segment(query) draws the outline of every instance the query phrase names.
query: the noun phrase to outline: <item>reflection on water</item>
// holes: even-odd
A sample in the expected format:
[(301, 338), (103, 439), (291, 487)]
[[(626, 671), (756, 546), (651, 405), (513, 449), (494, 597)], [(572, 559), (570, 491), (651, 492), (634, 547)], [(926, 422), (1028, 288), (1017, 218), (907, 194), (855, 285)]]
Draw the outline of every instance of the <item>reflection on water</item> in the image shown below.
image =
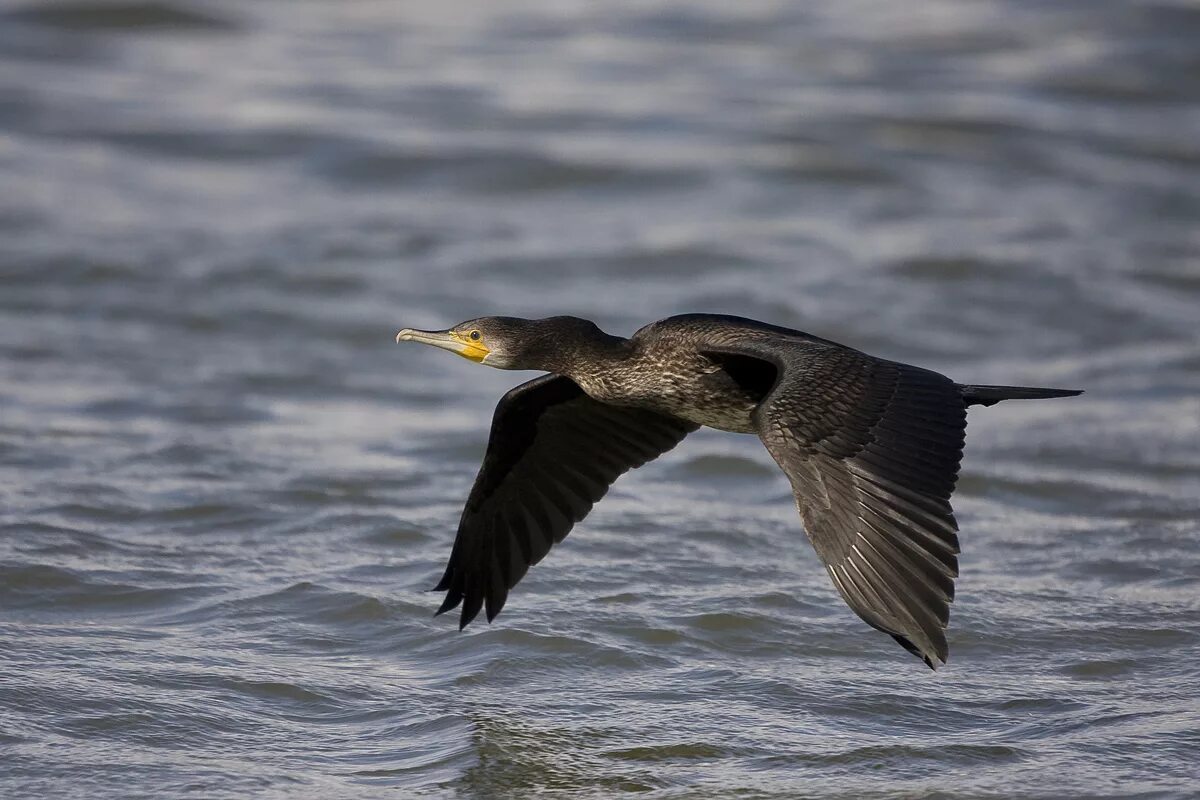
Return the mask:
[[(1186, 2), (772, 3), (487, 4), (76, 2), (0, 2), (0, 508), (0, 789), (5, 796), (358, 797), (377, 790), (464, 797), (605, 796), (637, 791), (655, 797), (1187, 797), (1195, 777), (1200, 512), (1200, 135), (1200, 10)], [(964, 550), (947, 667), (934, 675), (846, 611), (803, 538), (784, 480), (755, 439), (704, 432), (619, 483), (592, 516), (523, 581), (497, 622), (457, 633), (426, 590), (440, 573), (497, 397), (520, 378), (390, 342), (398, 326), (439, 327), (484, 313), (582, 315), (619, 334), (681, 311), (720, 311), (792, 326), (973, 382), (1081, 386), (1083, 398), (973, 410), (957, 502)]]

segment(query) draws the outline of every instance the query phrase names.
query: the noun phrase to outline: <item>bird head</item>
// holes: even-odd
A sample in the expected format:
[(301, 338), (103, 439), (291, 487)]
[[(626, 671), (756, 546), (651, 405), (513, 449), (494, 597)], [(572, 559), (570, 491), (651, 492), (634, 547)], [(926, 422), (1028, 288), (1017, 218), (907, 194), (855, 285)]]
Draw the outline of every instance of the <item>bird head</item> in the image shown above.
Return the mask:
[(466, 321), (443, 331), (425, 331), (406, 328), (397, 333), (396, 341), (414, 341), (448, 350), (477, 363), (502, 369), (557, 371), (564, 351), (596, 337), (608, 338), (591, 321), (562, 316), (535, 320), (510, 317), (483, 317)]

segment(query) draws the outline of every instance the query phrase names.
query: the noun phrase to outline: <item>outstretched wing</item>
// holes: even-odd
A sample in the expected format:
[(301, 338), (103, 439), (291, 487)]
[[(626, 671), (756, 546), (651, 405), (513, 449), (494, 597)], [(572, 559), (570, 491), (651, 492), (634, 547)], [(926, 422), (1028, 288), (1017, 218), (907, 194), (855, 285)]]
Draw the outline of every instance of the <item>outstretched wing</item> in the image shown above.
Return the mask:
[(500, 400), (495, 411), (486, 454), (463, 511), (449, 563), (435, 590), (448, 592), (437, 614), (461, 605), (460, 630), (473, 620), (485, 603), (489, 622), (501, 611), (509, 591), (557, 542), (561, 542), (576, 522), (584, 518), (618, 476), (663, 454), (698, 427), (690, 422), (643, 409), (613, 406), (591, 399), (571, 378), (548, 374), (513, 388)]
[(788, 477), (808, 536), (844, 600), (865, 622), (889, 634), (933, 668), (947, 659), (946, 627), (957, 574), (957, 526), (949, 500), (956, 481), (964, 442), (966, 406), (958, 386), (939, 373), (871, 357), (852, 349), (819, 340), (757, 338), (711, 351), (715, 360), (752, 358), (776, 368), (775, 382), (755, 411), (755, 424), (766, 447)]

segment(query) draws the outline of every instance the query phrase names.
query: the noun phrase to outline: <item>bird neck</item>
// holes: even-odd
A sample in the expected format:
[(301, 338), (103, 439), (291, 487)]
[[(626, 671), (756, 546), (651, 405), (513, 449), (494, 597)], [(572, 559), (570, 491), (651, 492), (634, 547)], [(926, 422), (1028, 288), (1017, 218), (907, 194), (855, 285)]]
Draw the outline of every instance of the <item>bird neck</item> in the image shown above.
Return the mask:
[(555, 348), (549, 355), (546, 369), (555, 373), (565, 375), (582, 384), (607, 373), (630, 357), (630, 340), (622, 337), (609, 335), (597, 330), (595, 334), (584, 338), (576, 339)]

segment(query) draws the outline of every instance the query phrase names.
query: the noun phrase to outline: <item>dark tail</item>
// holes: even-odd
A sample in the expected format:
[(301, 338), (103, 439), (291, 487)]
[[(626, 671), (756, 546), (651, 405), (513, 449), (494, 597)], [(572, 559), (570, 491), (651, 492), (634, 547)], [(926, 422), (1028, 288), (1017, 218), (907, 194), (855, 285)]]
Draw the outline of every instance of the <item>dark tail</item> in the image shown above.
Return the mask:
[(967, 406), (976, 405), (990, 406), (1003, 400), (1016, 399), (1042, 399), (1075, 396), (1082, 394), (1082, 390), (1069, 390), (1045, 388), (978, 385), (958, 385)]

